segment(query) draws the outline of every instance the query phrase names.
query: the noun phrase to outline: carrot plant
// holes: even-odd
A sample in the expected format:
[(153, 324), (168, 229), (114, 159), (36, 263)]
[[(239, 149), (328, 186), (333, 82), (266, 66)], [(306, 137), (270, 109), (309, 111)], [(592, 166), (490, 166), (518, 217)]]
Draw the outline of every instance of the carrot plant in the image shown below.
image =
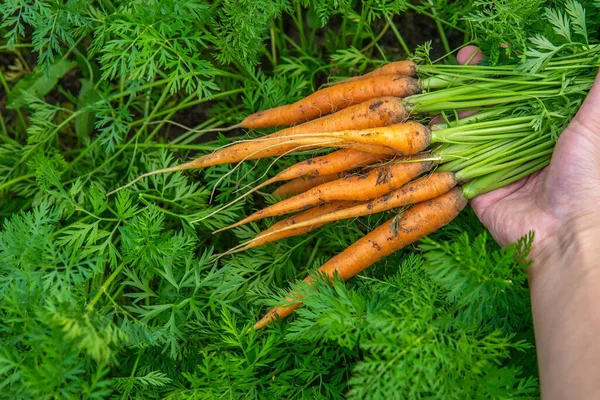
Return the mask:
[[(597, 61), (598, 7), (593, 2), (485, 1), (446, 2), (265, 0), (231, 1), (176, 0), (59, 2), (36, 0), (7, 0), (0, 4), (0, 279), (0, 387), (6, 398), (161, 398), (182, 399), (227, 398), (279, 399), (320, 398), (530, 398), (539, 395), (525, 272), (531, 235), (503, 250), (496, 245), (467, 207), (458, 215), (467, 198), (515, 180), (547, 163), (555, 139), (580, 105)], [(252, 241), (265, 227), (273, 232), (293, 225), (270, 218), (212, 235), (278, 200), (267, 184), (239, 198), (268, 179), (281, 183), (310, 174), (307, 158), (327, 162), (322, 141), (347, 140), (356, 123), (298, 134), (302, 141), (266, 160), (242, 154), (238, 164), (214, 163), (199, 172), (178, 167), (188, 160), (228, 150), (272, 134), (281, 141), (278, 128), (217, 132), (263, 110), (297, 102), (321, 88), (331, 91), (361, 82), (354, 78), (410, 56), (426, 91), (394, 102), (422, 114), (412, 123), (431, 133), (429, 151), (405, 166), (425, 164), (437, 174), (471, 180), (443, 197), (420, 198), (420, 205), (387, 213), (365, 213), (311, 230), (304, 226), (279, 231), (280, 240), (216, 259), (239, 244)], [(432, 204), (457, 199), (454, 220), (421, 241), (394, 242), (390, 249), (409, 244), (347, 282), (313, 273), (318, 268), (331, 272), (346, 250), (372, 230), (383, 241), (390, 234), (377, 226), (401, 227), (401, 217), (427, 216)], [(352, 182), (399, 161), (383, 141), (337, 150), (352, 155), (358, 164), (331, 166), (329, 174), (347, 173)], [(280, 307), (291, 292), (301, 294), (302, 305), (291, 320), (252, 330), (269, 306)], [(374, 111), (375, 116), (354, 115), (367, 128), (379, 129), (404, 122), (368, 100), (337, 112)], [(489, 64), (472, 69), (455, 65), (450, 50), (473, 40), (489, 54)], [(297, 222), (377, 201), (346, 198), (308, 210)], [(501, 90), (506, 101), (473, 102), (482, 94), (457, 87), (466, 75), (488, 94)], [(151, 175), (112, 195), (106, 194), (143, 174), (163, 168), (174, 172)], [(453, 110), (474, 108), (480, 114), (457, 122)], [(443, 115), (436, 128), (427, 125), (433, 113)], [(409, 184), (400, 180), (388, 189), (397, 191)], [(324, 117), (307, 122), (319, 125)]]

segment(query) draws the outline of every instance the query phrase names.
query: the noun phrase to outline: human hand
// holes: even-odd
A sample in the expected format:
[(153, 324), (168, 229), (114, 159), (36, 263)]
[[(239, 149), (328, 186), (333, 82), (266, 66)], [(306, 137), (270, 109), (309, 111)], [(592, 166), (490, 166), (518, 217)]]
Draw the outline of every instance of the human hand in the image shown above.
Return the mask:
[[(531, 257), (533, 259), (549, 257), (556, 251), (564, 251), (569, 242), (574, 242), (582, 235), (592, 235), (588, 240), (597, 239), (591, 232), (600, 232), (600, 211), (597, 207), (600, 203), (600, 73), (592, 89), (575, 117), (559, 138), (550, 165), (544, 169), (511, 185), (477, 197), (471, 203), (477, 215), (499, 244), (503, 246), (516, 241), (530, 231), (535, 231), (535, 236)], [(484, 57), (475, 46), (468, 46), (458, 51), (457, 60), (464, 64), (470, 59), (471, 64), (477, 63)]]
[[(513, 184), (473, 199), (471, 203), (478, 216), (500, 245), (510, 244), (531, 231), (535, 232), (530, 258), (534, 261), (529, 269), (531, 298), (542, 398), (547, 399), (581, 399), (600, 398), (600, 382), (596, 368), (600, 362), (600, 343), (597, 339), (600, 329), (600, 265), (597, 259), (600, 251), (600, 130), (600, 72), (590, 92), (573, 120), (559, 137), (549, 166)], [(477, 48), (468, 45), (457, 54), (458, 62), (465, 63), (477, 51), (471, 62), (479, 62), (483, 57)]]

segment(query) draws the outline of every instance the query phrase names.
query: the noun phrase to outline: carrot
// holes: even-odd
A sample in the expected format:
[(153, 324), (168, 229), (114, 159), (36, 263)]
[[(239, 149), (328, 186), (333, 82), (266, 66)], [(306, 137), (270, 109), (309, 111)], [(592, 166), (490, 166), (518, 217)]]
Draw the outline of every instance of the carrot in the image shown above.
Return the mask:
[[(364, 129), (382, 127), (399, 123), (407, 119), (408, 114), (401, 99), (393, 97), (380, 97), (349, 107), (334, 114), (330, 115), (292, 127), (284, 129), (262, 138), (272, 138), (282, 136), (289, 136), (319, 132), (334, 132), (352, 129)], [(286, 153), (282, 147), (278, 148), (276, 152), (265, 150), (261, 151), (260, 146), (248, 146), (253, 142), (244, 141), (200, 157), (192, 161), (173, 167), (152, 171), (142, 175), (125, 185), (109, 193), (109, 195), (131, 186), (145, 177), (157, 174), (200, 168), (222, 164), (232, 163)], [(384, 154), (391, 151), (380, 147), (363, 145), (363, 149), (373, 153)], [(293, 151), (296, 147), (290, 146), (287, 152)]]
[[(373, 214), (417, 203), (437, 197), (451, 190), (458, 183), (453, 172), (434, 172), (411, 182), (388, 194), (365, 203), (361, 203), (343, 208), (329, 213), (322, 213), (309, 220), (305, 215), (301, 218), (290, 217), (285, 224), (276, 224), (261, 233), (255, 238), (238, 247), (236, 252), (242, 251), (281, 239), (309, 232), (331, 222)], [(275, 229), (275, 225), (280, 227)]]
[(353, 82), (377, 76), (390, 75), (400, 75), (415, 76), (417, 72), (417, 66), (414, 62), (407, 60), (402, 61), (398, 61), (389, 63), (383, 66), (368, 73), (362, 75), (349, 78), (333, 83), (332, 86), (337, 85), (344, 83)]
[(288, 136), (267, 137), (244, 142), (242, 146), (234, 146), (222, 149), (216, 152), (177, 166), (153, 171), (142, 175), (125, 185), (109, 193), (109, 195), (132, 185), (145, 177), (161, 173), (172, 172), (190, 169), (206, 168), (210, 166), (237, 162), (245, 160), (286, 154), (295, 151), (326, 147), (343, 148), (351, 148), (361, 151), (387, 155), (391, 153), (399, 155), (408, 155), (417, 154), (428, 146), (431, 140), (431, 131), (424, 125), (411, 121), (384, 127), (356, 130), (345, 130), (334, 132), (306, 134), (300, 134)]
[(191, 222), (194, 223), (206, 219), (226, 209), (251, 194), (270, 184), (285, 180), (290, 180), (290, 182), (284, 184), (275, 190), (274, 194), (284, 197), (301, 193), (321, 184), (332, 181), (341, 177), (341, 173), (349, 170), (366, 166), (391, 158), (390, 156), (363, 152), (351, 149), (340, 150), (321, 156), (316, 157), (297, 163), (248, 191), (222, 207), (199, 219)]
[(369, 200), (386, 194), (400, 187), (416, 177), (432, 168), (433, 163), (428, 161), (400, 163), (392, 163), (375, 168), (362, 175), (355, 175), (320, 185), (305, 192), (265, 208), (234, 224), (216, 231), (214, 233), (229, 229), (254, 221), (268, 217), (275, 216), (298, 211), (324, 203), (337, 200)]
[[(333, 278), (336, 274), (345, 281), (364, 270), (376, 262), (402, 248), (417, 241), (447, 224), (455, 218), (466, 205), (467, 201), (460, 188), (455, 188), (445, 194), (434, 199), (419, 203), (411, 207), (404, 212), (401, 218), (394, 217), (359, 240), (320, 267), (318, 271)], [(258, 330), (278, 318), (285, 318), (301, 306), (301, 295), (293, 292), (285, 301), (296, 303), (288, 306), (279, 306), (272, 309), (260, 320), (253, 327)], [(314, 276), (309, 276), (303, 280), (308, 283), (314, 280)]]
[(292, 180), (278, 187), (278, 188), (272, 193), (281, 197), (290, 197), (307, 191), (308, 190), (325, 183), (331, 182), (342, 177), (343, 174), (339, 173), (328, 174), (315, 176), (302, 176)]
[(236, 148), (225, 148), (218, 152), (200, 158), (189, 163), (191, 168), (202, 168), (217, 164), (230, 163), (248, 159), (259, 158), (284, 154), (293, 151), (299, 147), (304, 149), (328, 147), (347, 148), (379, 154), (411, 155), (420, 152), (430, 144), (431, 132), (428, 127), (416, 122), (409, 121), (388, 126), (365, 129), (351, 129), (332, 132), (325, 132), (264, 137), (245, 142), (243, 146)]
[(343, 149), (325, 155), (319, 156), (299, 162), (281, 172), (252, 189), (251, 193), (261, 188), (277, 182), (288, 180), (291, 181), (277, 188), (273, 193), (282, 197), (303, 192), (319, 184), (318, 182), (325, 183), (339, 178), (341, 172), (362, 167), (390, 159), (392, 156), (364, 152), (352, 149)]
[(290, 167), (279, 173), (265, 182), (264, 185), (281, 181), (295, 179), (303, 176), (314, 177), (326, 174), (332, 174), (342, 172), (369, 165), (389, 159), (391, 156), (358, 151), (353, 149), (343, 149), (324, 155), (305, 160)]
[(282, 197), (293, 194), (301, 193), (317, 185), (318, 180), (315, 178), (321, 178), (323, 183), (335, 180), (330, 179), (342, 172), (380, 162), (390, 158), (390, 156), (359, 151), (352, 149), (343, 149), (321, 156), (309, 159), (298, 163), (288, 168), (261, 184), (257, 188), (263, 187), (276, 182), (286, 180), (291, 181), (279, 187), (274, 193)]
[(283, 129), (268, 136), (285, 136), (293, 134), (311, 133), (318, 132), (330, 132), (351, 129), (362, 129), (386, 126), (405, 121), (408, 117), (409, 113), (400, 97), (384, 96), (370, 99), (361, 103), (353, 105), (329, 115), (300, 124)]
[(283, 136), (282, 132), (242, 142), (225, 148), (174, 168), (185, 169), (203, 168), (215, 165), (230, 163), (285, 154), (300, 148), (304, 150), (312, 148), (331, 147), (351, 148), (375, 154), (415, 154), (429, 145), (431, 137), (431, 132), (428, 127), (412, 121), (379, 127), (305, 133), (293, 132)]
[[(301, 235), (317, 228), (323, 225), (315, 226), (311, 225), (296, 229), (285, 229), (288, 227), (308, 221), (316, 219), (321, 216), (337, 212), (346, 208), (358, 205), (361, 202), (353, 201), (331, 201), (333, 202), (324, 203), (277, 222), (268, 229), (260, 233), (251, 243), (237, 246), (224, 254), (230, 254), (266, 244), (274, 241), (293, 236)], [(278, 235), (273, 235), (272, 232), (278, 232)], [(238, 247), (245, 247), (240, 251)], [(266, 239), (263, 242), (262, 238)]]
[(385, 75), (366, 78), (355, 82), (349, 82), (322, 89), (292, 104), (282, 106), (257, 112), (246, 117), (237, 127), (256, 129), (277, 126), (287, 126), (311, 120), (347, 107), (356, 104), (375, 98), (386, 96), (391, 96), (404, 98), (417, 93), (421, 90), (421, 85), (418, 79), (400, 75)]

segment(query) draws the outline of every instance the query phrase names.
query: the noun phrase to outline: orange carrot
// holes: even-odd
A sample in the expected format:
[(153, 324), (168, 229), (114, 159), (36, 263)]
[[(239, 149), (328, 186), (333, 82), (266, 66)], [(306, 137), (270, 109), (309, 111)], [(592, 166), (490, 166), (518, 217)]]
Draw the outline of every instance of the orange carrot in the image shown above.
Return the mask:
[(287, 129), (274, 134), (238, 143), (174, 168), (185, 169), (204, 168), (210, 166), (279, 155), (288, 153), (299, 147), (303, 150), (322, 147), (333, 147), (352, 148), (356, 150), (379, 154), (415, 154), (429, 145), (431, 134), (429, 128), (417, 122), (408, 121), (391, 125), (368, 128), (356, 128), (333, 131), (314, 131), (306, 133)]
[(278, 188), (272, 193), (281, 197), (288, 197), (299, 194), (322, 184), (334, 181), (342, 177), (343, 173), (332, 173), (334, 174), (329, 174), (314, 176), (302, 176), (292, 180), (278, 187)]
[(252, 159), (287, 154), (295, 151), (329, 147), (338, 148), (350, 148), (360, 151), (381, 154), (411, 155), (416, 154), (423, 150), (431, 143), (431, 131), (425, 126), (416, 122), (409, 121), (384, 127), (354, 130), (345, 130), (334, 132), (299, 134), (287, 136), (274, 136), (256, 139), (223, 149), (177, 166), (153, 171), (141, 175), (129, 183), (107, 194), (109, 195), (132, 185), (145, 177), (161, 173), (209, 167), (215, 165), (231, 163)]
[(342, 172), (387, 160), (390, 156), (357, 151), (353, 149), (343, 149), (324, 155), (305, 160), (290, 167), (279, 173), (264, 183), (266, 184), (280, 181), (289, 180), (304, 176), (313, 177), (325, 174), (332, 174)]
[(250, 159), (286, 154), (298, 148), (304, 149), (329, 147), (340, 148), (350, 148), (361, 151), (383, 154), (411, 155), (420, 152), (430, 144), (431, 134), (429, 128), (417, 122), (409, 121), (388, 126), (365, 129), (350, 129), (341, 131), (300, 134), (285, 136), (270, 136), (247, 141), (243, 145), (223, 149), (215, 153), (202, 157), (187, 164), (192, 165), (187, 168), (202, 168), (217, 164), (230, 163)]
[(290, 182), (284, 184), (273, 192), (282, 197), (301, 193), (319, 184), (318, 178), (322, 178), (321, 183), (325, 183), (333, 180), (339, 173), (373, 164), (391, 158), (390, 156), (359, 151), (352, 149), (343, 149), (331, 153), (306, 160), (298, 163), (290, 167), (264, 182), (252, 190), (253, 191), (273, 183), (285, 180), (290, 180)]
[(392, 163), (375, 168), (362, 175), (349, 176), (338, 180), (320, 185), (305, 192), (265, 208), (234, 224), (216, 231), (214, 233), (229, 229), (254, 221), (268, 217), (275, 216), (298, 211), (324, 203), (337, 200), (369, 200), (386, 194), (402, 186), (416, 177), (432, 168), (433, 163), (429, 161), (419, 161), (421, 162), (397, 163)]
[[(393, 97), (380, 97), (352, 106), (333, 114), (262, 137), (261, 139), (284, 136), (289, 137), (294, 135), (323, 132), (336, 132), (351, 129), (356, 130), (388, 126), (404, 121), (408, 116), (401, 99)], [(127, 184), (109, 193), (109, 195), (132, 185), (145, 177), (157, 174), (205, 167), (267, 157), (274, 155), (285, 154), (296, 149), (300, 150), (307, 149), (297, 146), (277, 147), (275, 152), (272, 148), (261, 151), (261, 144), (249, 146), (250, 141), (245, 141), (227, 147), (178, 166), (157, 170), (144, 174)], [(367, 152), (382, 154), (391, 153), (389, 149), (377, 146), (362, 145)]]
[[(455, 218), (466, 205), (467, 201), (460, 188), (454, 188), (449, 192), (434, 199), (419, 203), (411, 207), (404, 212), (401, 218), (394, 217), (362, 238), (320, 267), (318, 271), (332, 277), (337, 274), (342, 280), (347, 280), (383, 258), (404, 247), (419, 240), (447, 224)], [(285, 301), (296, 303), (288, 306), (280, 306), (272, 308), (264, 317), (255, 324), (254, 329), (260, 329), (278, 318), (285, 318), (301, 306), (302, 296), (297, 293), (292, 293)], [(314, 276), (309, 276), (303, 280), (308, 283), (314, 280)]]
[(363, 152), (351, 149), (343, 149), (325, 155), (312, 158), (298, 163), (290, 167), (248, 191), (227, 204), (226, 204), (207, 215), (197, 220), (193, 221), (194, 223), (208, 218), (228, 208), (253, 193), (270, 184), (285, 180), (291, 180), (274, 191), (274, 194), (284, 197), (301, 193), (321, 184), (338, 179), (342, 176), (342, 172), (376, 163), (391, 158), (390, 156)]
[[(334, 201), (319, 205), (277, 222), (268, 229), (260, 233), (255, 239), (247, 248), (257, 247), (270, 242), (288, 237), (295, 236), (308, 232), (319, 227), (310, 225), (302, 228), (285, 230), (285, 228), (311, 220), (316, 219), (321, 216), (340, 211), (348, 207), (352, 207), (360, 203), (355, 201)], [(282, 232), (274, 239), (275, 235), (271, 235), (272, 232)], [(260, 238), (264, 236), (266, 240), (263, 243)]]
[(368, 73), (362, 75), (349, 78), (333, 83), (333, 85), (338, 85), (342, 83), (354, 82), (377, 76), (388, 75), (400, 75), (415, 76), (417, 72), (417, 66), (414, 62), (407, 60), (403, 61), (398, 61), (389, 63), (383, 66)]
[(386, 126), (405, 121), (408, 117), (409, 113), (404, 104), (401, 98), (388, 96), (374, 98), (351, 106), (336, 112), (332, 114), (280, 130), (268, 136), (286, 136), (294, 134), (321, 132), (332, 132), (349, 129), (362, 129)]
[(420, 80), (402, 75), (384, 75), (367, 78), (354, 82), (349, 82), (322, 89), (294, 103), (258, 112), (248, 116), (240, 123), (239, 127), (255, 129), (277, 126), (287, 126), (308, 121), (364, 101), (384, 96), (391, 96), (404, 98), (417, 93), (421, 90)]
[(327, 147), (348, 148), (380, 154), (412, 154), (416, 148), (421, 148), (424, 143), (429, 144), (430, 130), (419, 123), (408, 122), (384, 127), (361, 129), (354, 129), (338, 131), (302, 134), (297, 134), (286, 136), (270, 136), (244, 141), (209, 154), (187, 163), (173, 168), (177, 170), (204, 168), (215, 165), (233, 163), (248, 160), (287, 154), (296, 151)]
[[(411, 182), (388, 194), (365, 203), (361, 203), (343, 208), (329, 213), (321, 213), (310, 220), (305, 216), (301, 218), (289, 218), (285, 224), (279, 223), (260, 233), (257, 237), (249, 241), (243, 246), (239, 246), (236, 252), (252, 248), (281, 239), (309, 232), (328, 223), (344, 219), (354, 218), (381, 212), (425, 201), (439, 196), (451, 190), (458, 183), (453, 172), (434, 172)], [(281, 227), (274, 229), (276, 225)]]

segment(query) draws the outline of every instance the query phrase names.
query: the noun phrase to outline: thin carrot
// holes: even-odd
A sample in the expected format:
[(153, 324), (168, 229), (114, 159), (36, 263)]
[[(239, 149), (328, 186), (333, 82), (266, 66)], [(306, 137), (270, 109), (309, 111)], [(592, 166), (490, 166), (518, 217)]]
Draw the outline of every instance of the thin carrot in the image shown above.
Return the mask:
[(362, 129), (386, 126), (405, 121), (408, 117), (409, 113), (404, 104), (401, 98), (390, 96), (383, 96), (370, 99), (338, 111), (330, 115), (326, 115), (316, 119), (280, 130), (268, 136), (287, 136), (292, 134), (296, 134), (320, 132), (331, 132), (349, 129)]
[(208, 218), (228, 208), (253, 193), (268, 185), (281, 181), (291, 180), (275, 190), (274, 194), (284, 197), (301, 193), (321, 184), (332, 181), (341, 177), (341, 173), (349, 170), (358, 168), (377, 163), (385, 160), (389, 160), (391, 156), (358, 151), (353, 149), (343, 149), (324, 155), (305, 160), (293, 165), (271, 178), (249, 190), (245, 193), (207, 215), (193, 222), (201, 221)]
[[(419, 203), (411, 207), (404, 212), (401, 218), (394, 217), (353, 244), (341, 253), (331, 259), (317, 270), (331, 277), (336, 275), (345, 280), (349, 279), (381, 259), (406, 246), (417, 241), (447, 224), (455, 218), (466, 205), (467, 201), (460, 188), (456, 188), (434, 199)], [(297, 293), (293, 293), (285, 300), (294, 304), (287, 306), (280, 306), (272, 308), (264, 317), (255, 324), (254, 329), (260, 329), (278, 318), (285, 318), (301, 306), (302, 296)], [(303, 280), (308, 283), (314, 280), (314, 276), (309, 276)]]
[(367, 202), (345, 207), (329, 213), (321, 213), (310, 219), (305, 216), (298, 218), (290, 217), (285, 224), (277, 223), (270, 228), (262, 232), (255, 238), (236, 248), (236, 252), (242, 251), (281, 239), (309, 232), (331, 222), (373, 214), (425, 201), (439, 196), (451, 190), (458, 183), (453, 172), (435, 172), (408, 183), (400, 188), (386, 195)]
[(187, 164), (194, 164), (194, 168), (202, 168), (215, 165), (215, 158), (218, 164), (235, 162), (243, 160), (279, 155), (291, 151), (296, 147), (301, 146), (305, 149), (325, 147), (352, 148), (356, 150), (382, 154), (412, 155), (424, 150), (431, 142), (431, 132), (428, 127), (414, 121), (408, 121), (388, 126), (365, 129), (351, 129), (332, 132), (323, 132), (259, 138), (245, 142), (241, 149), (226, 148), (216, 153), (202, 157)]
[(294, 103), (258, 112), (248, 116), (240, 123), (239, 127), (255, 129), (277, 126), (287, 126), (311, 120), (347, 107), (356, 104), (375, 98), (386, 96), (391, 96), (404, 98), (417, 93), (421, 90), (420, 80), (402, 75), (384, 75), (371, 77), (354, 82), (349, 82), (322, 89)]
[[(273, 241), (309, 232), (314, 229), (320, 226), (310, 226), (297, 229), (285, 229), (285, 228), (311, 220), (330, 213), (334, 213), (344, 209), (361, 203), (357, 201), (333, 201), (325, 203), (301, 212), (277, 222), (268, 229), (262, 232), (248, 245), (241, 245), (245, 248), (243, 250), (264, 245)], [(238, 245), (222, 255), (230, 254), (241, 251)], [(272, 232), (282, 232), (273, 240)], [(266, 241), (262, 241), (263, 236)]]
[(187, 163), (172, 167), (153, 171), (141, 175), (129, 183), (109, 193), (109, 195), (132, 185), (145, 177), (157, 174), (192, 169), (204, 168), (210, 166), (285, 154), (299, 150), (330, 147), (337, 148), (351, 148), (361, 151), (383, 154), (410, 155), (417, 154), (428, 146), (431, 140), (431, 131), (425, 125), (410, 121), (385, 127), (354, 130), (345, 130), (334, 132), (303, 134), (260, 138), (244, 142), (242, 146), (234, 146), (222, 149), (214, 153), (203, 156)]
[(290, 180), (288, 183), (284, 184), (274, 191), (275, 194), (283, 197), (304, 192), (309, 189), (316, 186), (319, 178), (325, 183), (333, 180), (339, 173), (373, 164), (390, 158), (390, 156), (363, 152), (352, 149), (343, 149), (321, 156), (309, 159), (298, 163), (290, 167), (269, 179), (256, 188), (260, 188), (279, 181)]
[(352, 77), (333, 83), (332, 86), (338, 85), (342, 83), (354, 82), (377, 76), (390, 75), (398, 75), (415, 76), (417, 72), (417, 66), (414, 62), (407, 60), (402, 61), (398, 61), (389, 63), (383, 66), (368, 73), (358, 76)]
[(265, 182), (264, 185), (282, 181), (289, 180), (304, 176), (311, 177), (342, 172), (387, 160), (391, 156), (363, 152), (352, 149), (343, 149), (324, 155), (305, 160), (290, 167), (279, 173)]
[(268, 217), (299, 211), (323, 203), (339, 200), (369, 200), (386, 194), (402, 186), (416, 177), (432, 168), (433, 163), (428, 161), (400, 163), (392, 163), (374, 168), (365, 174), (351, 176), (321, 185), (295, 196), (270, 206), (251, 215), (234, 224), (216, 231), (215, 233)]
[(327, 174), (315, 176), (302, 176), (289, 181), (277, 188), (273, 193), (281, 198), (293, 196), (307, 191), (315, 187), (338, 179), (342, 177), (343, 173), (335, 173), (331, 174)]
[[(408, 115), (401, 99), (393, 97), (379, 97), (350, 107), (330, 115), (292, 127), (284, 129), (270, 135), (265, 136), (260, 139), (322, 132), (334, 132), (352, 129), (356, 130), (388, 126), (405, 121)], [(266, 149), (261, 150), (261, 146), (249, 146), (250, 140), (235, 144), (200, 157), (192, 161), (173, 167), (152, 171), (142, 175), (125, 185), (109, 193), (109, 195), (132, 185), (145, 177), (157, 174), (192, 169), (237, 162), (283, 154), (294, 150), (296, 146), (290, 146), (287, 150), (282, 147), (270, 152)], [(363, 145), (363, 149), (369, 152), (383, 154), (391, 151), (381, 147)]]
[(282, 181), (288, 180), (289, 182), (279, 187), (274, 193), (282, 197), (292, 194), (297, 194), (307, 190), (317, 185), (318, 180), (313, 178), (322, 178), (321, 184), (335, 179), (324, 179), (325, 176), (332, 178), (335, 176), (340, 177), (339, 173), (374, 164), (382, 161), (389, 160), (392, 156), (359, 151), (354, 149), (342, 149), (325, 155), (319, 156), (302, 161), (295, 164), (255, 187), (243, 195), (245, 196), (268, 185)]

